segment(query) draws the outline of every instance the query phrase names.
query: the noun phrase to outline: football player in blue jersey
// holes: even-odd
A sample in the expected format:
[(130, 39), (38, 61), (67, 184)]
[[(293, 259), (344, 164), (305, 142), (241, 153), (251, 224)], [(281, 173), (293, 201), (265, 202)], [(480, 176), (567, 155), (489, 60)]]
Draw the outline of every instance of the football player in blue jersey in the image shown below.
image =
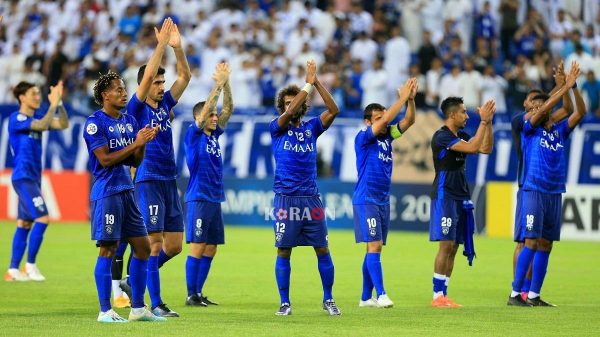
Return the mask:
[[(579, 64), (573, 62), (563, 87), (551, 96), (540, 94), (533, 98), (534, 109), (529, 120), (524, 120), (521, 136), (524, 163), (520, 175), (523, 179), (520, 227), (520, 234), (525, 240), (525, 244), (518, 257), (511, 293), (507, 304), (521, 307), (536, 306), (555, 306), (541, 299), (540, 294), (548, 265), (549, 257), (554, 241), (559, 241), (562, 216), (562, 195), (565, 191), (566, 171), (565, 143), (573, 130), (585, 116), (586, 108), (583, 99), (576, 86), (576, 80), (580, 73)], [(571, 87), (575, 96), (576, 110), (566, 119), (557, 122), (551, 117), (549, 105), (553, 106)], [(526, 301), (520, 295), (525, 276), (530, 265), (532, 265), (532, 275), (531, 284)]]
[[(323, 299), (323, 308), (329, 315), (336, 316), (342, 314), (333, 299), (332, 290), (334, 279), (334, 267), (328, 247), (328, 235), (324, 209), (316, 183), (316, 160), (317, 154), (316, 139), (334, 122), (339, 110), (331, 95), (317, 78), (315, 61), (307, 61), (306, 83), (301, 90), (297, 85), (290, 85), (277, 92), (276, 106), (280, 116), (271, 122), (270, 127), (272, 142), (272, 149), (276, 164), (274, 183), (274, 220), (275, 244), (277, 251), (275, 271), (280, 297), (280, 307), (276, 314), (284, 316), (292, 313), (289, 295), (290, 273), (291, 275), (290, 259), (293, 246), (312, 246), (317, 256), (318, 266), (324, 292)], [(327, 110), (306, 122), (302, 120), (307, 111), (307, 100), (314, 87), (325, 103)]]
[[(177, 171), (175, 159), (171, 123), (174, 117), (172, 110), (183, 93), (191, 78), (191, 72), (181, 42), (181, 37), (177, 27), (169, 17), (166, 22), (173, 27), (169, 40), (165, 42), (160, 40), (155, 53), (147, 64), (140, 68), (138, 74), (138, 88), (129, 101), (127, 108), (128, 114), (134, 116), (140, 125), (158, 126), (159, 134), (147, 144), (144, 159), (135, 172), (135, 196), (149, 234), (151, 252), (148, 264), (148, 291), (151, 301), (152, 310), (155, 315), (167, 317), (178, 317), (179, 315), (168, 307), (161, 298), (159, 268), (170, 259), (181, 252), (184, 226), (183, 217), (176, 181)], [(167, 45), (173, 48), (177, 62), (177, 78), (169, 90), (165, 91), (165, 70), (159, 66), (165, 49)]]
[(444, 126), (434, 133), (431, 143), (434, 165), (436, 174), (432, 186), (432, 191), (430, 211), (430, 241), (439, 241), (439, 246), (434, 265), (432, 306), (437, 307), (455, 308), (461, 306), (447, 297), (447, 289), (453, 269), (455, 256), (457, 252), (459, 244), (464, 244), (463, 254), (467, 257), (470, 265), (475, 255), (472, 236), (474, 232), (473, 205), (470, 199), (470, 193), (465, 174), (465, 163), (466, 155), (479, 153), (490, 154), (493, 148), (493, 135), (492, 120), (495, 110), (495, 102), (491, 100), (487, 101), (478, 111), (481, 119), (476, 134), (472, 137), (462, 130), (466, 124), (468, 117), (462, 98), (456, 97), (448, 97), (441, 103), (441, 109), (444, 115)]
[[(355, 139), (356, 162), (358, 179), (353, 196), (354, 221), (355, 239), (357, 243), (366, 242), (366, 253), (362, 264), (363, 282), (363, 289), (361, 299), (359, 303), (359, 307), (380, 307), (387, 308), (392, 307), (393, 303), (384, 289), (381, 261), (382, 246), (385, 245), (390, 223), (390, 203), (389, 199), (393, 161), (392, 156), (392, 142), (400, 137), (415, 122), (415, 104), (414, 100), (417, 90), (417, 79), (411, 78), (398, 91), (398, 100), (388, 109), (377, 103), (371, 103), (364, 109), (364, 122), (366, 126), (359, 131)], [(389, 125), (408, 101), (408, 105), (404, 118), (394, 125)], [(376, 297), (372, 298), (373, 287), (376, 291)]]
[[(190, 178), (185, 196), (186, 210), (186, 241), (190, 246), (190, 252), (186, 261), (186, 281), (188, 294), (185, 305), (196, 306), (216, 305), (218, 303), (208, 300), (202, 291), (214, 257), (217, 251), (217, 245), (225, 244), (224, 235), (224, 226), (221, 208), (221, 202), (225, 201), (223, 185), (223, 161), (218, 139), (223, 132), (233, 111), (233, 104), (231, 90), (228, 79), (230, 71), (228, 64), (220, 63), (217, 68), (213, 77), (216, 83), (206, 100), (195, 105), (193, 109), (194, 121), (187, 130), (185, 141), (186, 160), (190, 174)], [(220, 115), (217, 111), (217, 104), (221, 91), (223, 92), (223, 105)]]
[[(133, 184), (129, 170), (129, 166), (138, 167), (143, 160), (146, 144), (157, 136), (160, 126), (151, 127), (147, 125), (139, 130), (136, 118), (120, 111), (127, 106), (127, 94), (124, 83), (119, 75), (110, 72), (97, 79), (94, 88), (94, 99), (102, 108), (91, 115), (86, 121), (84, 135), (90, 158), (90, 168), (95, 179), (90, 193), (92, 238), (100, 249), (95, 269), (95, 277), (100, 305), (99, 322), (114, 323), (128, 322), (114, 312), (110, 303), (111, 281), (111, 262), (120, 240), (127, 240), (131, 245), (134, 253), (129, 270), (132, 294), (129, 321), (164, 321), (166, 318), (155, 315), (144, 307), (144, 294), (147, 280), (150, 245), (146, 228), (142, 216), (134, 198)], [(172, 21), (168, 19), (164, 22), (158, 35), (158, 45), (149, 62), (148, 68), (156, 72), (162, 54), (161, 47), (167, 45), (174, 27)], [(148, 71), (148, 76), (153, 77), (152, 71)]]
[[(523, 182), (521, 177), (523, 161), (521, 147), (521, 132), (523, 128), (524, 121), (530, 119), (534, 107), (533, 98), (538, 95), (544, 93), (538, 89), (531, 89), (528, 93), (523, 103), (524, 112), (514, 116), (511, 121), (511, 127), (513, 142), (517, 154), (518, 168), (518, 188), (516, 202), (516, 206), (514, 228), (514, 241), (517, 243), (513, 254), (513, 277), (516, 270), (517, 259), (520, 252), (524, 246), (524, 240), (520, 226), (522, 197), (522, 188)], [(573, 106), (567, 90), (562, 97), (563, 106), (552, 113), (551, 117), (556, 123), (567, 117), (573, 112)], [(564, 85), (565, 81), (564, 66), (562, 60), (555, 69), (554, 76), (555, 82), (555, 86), (549, 95), (551, 95), (560, 89)], [(531, 282), (531, 267), (530, 265), (521, 289), (521, 297), (526, 300)], [(540, 109), (550, 109), (554, 106), (552, 100), (548, 100)]]
[[(63, 83), (59, 82), (56, 86), (50, 88), (48, 110), (41, 116), (35, 114), (41, 104), (41, 96), (39, 88), (28, 82), (19, 82), (12, 91), (19, 104), (19, 109), (10, 116), (8, 129), (10, 146), (14, 161), (14, 165), (11, 178), (13, 187), (19, 198), (17, 222), (17, 227), (13, 239), (11, 260), (9, 268), (4, 278), (7, 281), (44, 281), (45, 277), (41, 273), (36, 264), (36, 258), (43, 240), (44, 233), (49, 223), (48, 210), (41, 192), (42, 170), (41, 160), (42, 154), (42, 132), (49, 130), (58, 130), (67, 128), (69, 124), (67, 115), (62, 103)], [(27, 262), (23, 273), (18, 269), (27, 246), (28, 250)], [(27, 238), (31, 229), (28, 245)], [(54, 115), (59, 110), (58, 118)]]

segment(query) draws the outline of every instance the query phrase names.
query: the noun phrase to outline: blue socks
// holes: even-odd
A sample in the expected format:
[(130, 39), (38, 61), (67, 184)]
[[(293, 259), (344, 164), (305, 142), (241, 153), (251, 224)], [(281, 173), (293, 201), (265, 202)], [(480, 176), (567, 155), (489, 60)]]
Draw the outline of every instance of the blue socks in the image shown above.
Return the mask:
[(202, 256), (199, 260), (199, 264), (197, 277), (196, 282), (196, 293), (201, 294), (202, 292), (203, 287), (208, 275), (211, 265), (213, 258), (211, 257), (206, 256)]
[(27, 263), (34, 264), (41, 245), (42, 243), (44, 234), (48, 225), (44, 223), (39, 222), (35, 222), (30, 235), (29, 242), (28, 250)]
[(29, 232), (29, 228), (17, 227), (13, 238), (12, 251), (11, 263), (9, 268), (13, 269), (18, 269), (24, 254), (27, 243), (27, 237)]
[(110, 299), (111, 293), (111, 265), (112, 259), (107, 257), (103, 257), (99, 256), (97, 260), (94, 273), (95, 279), (100, 305), (100, 311), (105, 312), (111, 309)]
[(530, 289), (531, 285), (531, 279), (528, 279), (526, 278), (523, 283), (523, 285), (521, 289), (521, 292), (525, 292), (528, 293)]
[(130, 274), (129, 281), (132, 289), (131, 308), (144, 308), (144, 296), (147, 279), (148, 260), (142, 260), (134, 256), (133, 256), (131, 261), (130, 270)]
[(370, 276), (376, 291), (378, 297), (383, 294), (385, 294), (383, 283), (383, 276), (381, 263), (380, 258), (382, 253), (366, 253), (366, 259), (368, 268)]
[[(324, 294), (323, 299), (324, 303), (326, 300), (333, 299), (332, 293), (332, 289), (334, 281), (334, 266), (331, 257), (330, 253), (324, 254), (326, 255), (317, 256), (318, 262), (318, 267), (321, 278)], [(374, 276), (370, 273), (371, 277)]]
[(434, 272), (433, 281), (433, 289), (434, 295), (439, 294), (443, 295), (445, 290), (447, 289), (445, 284), (446, 280), (446, 276), (435, 273)]
[(533, 259), (532, 276), (530, 291), (539, 295), (542, 287), (547, 270), (549, 259), (550, 252), (537, 250)]
[(188, 256), (186, 262), (186, 281), (187, 291), (188, 297), (196, 294), (196, 285), (198, 272), (200, 264), (200, 259), (196, 258), (192, 256)]
[(158, 266), (158, 256), (150, 256), (148, 260), (147, 267), (147, 283), (148, 291), (150, 296), (152, 308), (154, 308), (163, 302), (160, 295), (160, 280)]
[(158, 268), (160, 268), (168, 261), (173, 257), (169, 256), (161, 249), (161, 250), (158, 257)]
[(281, 303), (291, 303), (289, 297), (290, 278), (291, 272), (290, 258), (283, 258), (278, 256), (276, 260), (275, 269), (276, 279), (280, 295)]
[(532, 250), (525, 246), (521, 251), (518, 257), (516, 266), (515, 277), (512, 286), (513, 291), (520, 292), (522, 288), (524, 279), (525, 279), (527, 272), (536, 252), (536, 251)]
[(362, 301), (366, 301), (370, 299), (372, 296), (372, 292), (374, 287), (373, 282), (369, 273), (369, 270), (367, 264), (367, 254), (365, 254), (362, 267), (363, 283), (363, 288), (361, 298)]

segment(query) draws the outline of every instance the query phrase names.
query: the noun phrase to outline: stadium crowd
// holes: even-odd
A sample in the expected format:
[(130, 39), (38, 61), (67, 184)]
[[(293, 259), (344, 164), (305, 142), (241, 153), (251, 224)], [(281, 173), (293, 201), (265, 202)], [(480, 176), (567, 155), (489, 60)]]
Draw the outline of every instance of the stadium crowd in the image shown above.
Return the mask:
[[(79, 111), (91, 111), (96, 108), (93, 102), (92, 87), (99, 74), (112, 70), (123, 75), (129, 93), (134, 93), (138, 69), (150, 56), (156, 42), (153, 29), (167, 16), (172, 17), (184, 37), (185, 49), (192, 72), (192, 81), (179, 103), (190, 106), (209, 93), (212, 83), (211, 74), (217, 63), (225, 60), (232, 67), (231, 86), (237, 109), (273, 108), (276, 90), (290, 83), (303, 83), (306, 60), (315, 59), (319, 67), (320, 79), (331, 92), (340, 109), (356, 117), (362, 116), (360, 109), (373, 102), (389, 105), (393, 102), (396, 90), (410, 75), (419, 78), (419, 92), (416, 102), (418, 108), (435, 108), (446, 96), (463, 96), (467, 107), (472, 109), (491, 99), (496, 100), (498, 115), (507, 117), (522, 110), (522, 103), (531, 87), (548, 91), (554, 86), (552, 67), (562, 59), (567, 67), (575, 59), (583, 70), (577, 84), (583, 89), (589, 113), (586, 121), (600, 121), (600, 74), (595, 74), (600, 68), (600, 2), (596, 0), (379, 0), (375, 1), (333, 0), (292, 1), (288, 0), (60, 0), (56, 1), (14, 0), (0, 2), (0, 9), (4, 19), (0, 27), (0, 103), (15, 103), (9, 89), (24, 79), (46, 89), (63, 79), (66, 99)], [(175, 73), (175, 56), (171, 52), (165, 59), (167, 82), (172, 84)], [(318, 94), (314, 95), (312, 106), (324, 106)]]

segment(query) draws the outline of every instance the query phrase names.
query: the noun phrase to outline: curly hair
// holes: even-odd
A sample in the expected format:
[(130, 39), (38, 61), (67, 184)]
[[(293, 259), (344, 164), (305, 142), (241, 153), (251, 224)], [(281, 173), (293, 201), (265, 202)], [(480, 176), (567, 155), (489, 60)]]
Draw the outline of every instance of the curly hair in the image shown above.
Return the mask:
[[(280, 115), (286, 111), (285, 102), (284, 100), (286, 96), (290, 96), (294, 97), (302, 90), (298, 86), (294, 85), (290, 85), (285, 87), (278, 92), (276, 98), (276, 107)], [(308, 107), (306, 100), (303, 103), (299, 112), (301, 116), (307, 113)]]
[(103, 100), (102, 93), (108, 90), (111, 86), (113, 80), (122, 80), (122, 77), (116, 73), (109, 70), (106, 74), (100, 74), (100, 77), (96, 81), (93, 88), (94, 99), (97, 104), (101, 106), (103, 105)]

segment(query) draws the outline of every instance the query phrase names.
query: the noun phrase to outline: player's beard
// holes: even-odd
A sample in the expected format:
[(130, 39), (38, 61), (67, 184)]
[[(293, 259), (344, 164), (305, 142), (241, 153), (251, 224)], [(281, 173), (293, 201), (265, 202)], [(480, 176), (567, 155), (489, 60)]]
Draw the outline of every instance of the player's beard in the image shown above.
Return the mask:
[(291, 120), (291, 123), (296, 124), (300, 122), (306, 113), (306, 111), (298, 111)]

